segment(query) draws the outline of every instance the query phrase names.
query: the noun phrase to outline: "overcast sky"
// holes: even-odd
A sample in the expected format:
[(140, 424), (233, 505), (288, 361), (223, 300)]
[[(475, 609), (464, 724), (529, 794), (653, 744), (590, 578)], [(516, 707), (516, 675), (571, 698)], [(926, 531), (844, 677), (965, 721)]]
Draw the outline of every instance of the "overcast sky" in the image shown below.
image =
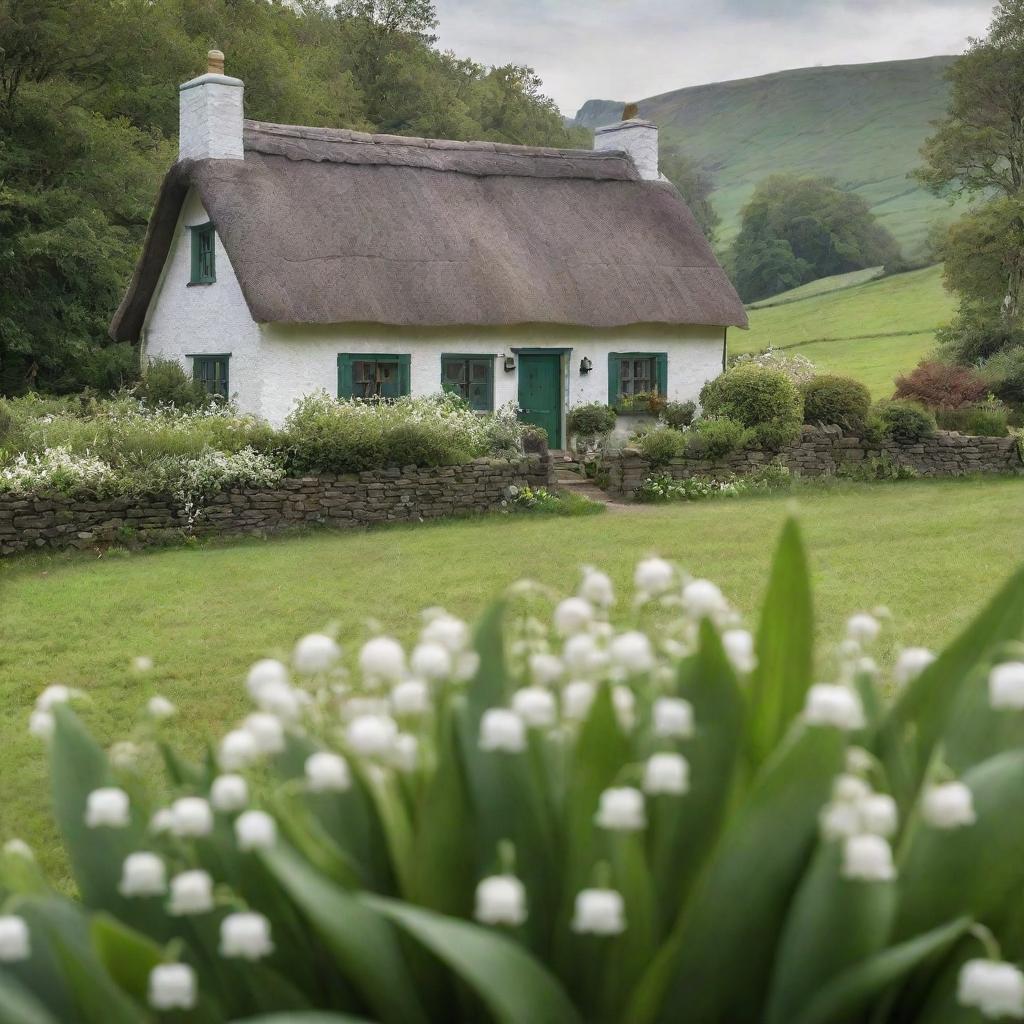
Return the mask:
[(440, 46), (489, 64), (519, 63), (534, 66), (563, 112), (573, 115), (586, 98), (636, 100), (686, 86), (814, 65), (870, 62), (961, 52), (968, 37), (985, 34), (993, 0), (583, 0), (437, 0)]

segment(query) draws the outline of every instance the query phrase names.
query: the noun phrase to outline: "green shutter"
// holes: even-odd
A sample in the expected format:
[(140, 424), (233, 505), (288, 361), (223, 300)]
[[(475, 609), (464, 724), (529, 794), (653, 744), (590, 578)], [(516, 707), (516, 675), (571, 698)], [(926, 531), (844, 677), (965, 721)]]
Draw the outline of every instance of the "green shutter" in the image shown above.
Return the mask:
[(215, 268), (215, 233), (212, 223), (190, 228), (191, 244), (191, 263), (190, 284), (212, 284), (216, 281)]
[(668, 366), (668, 353), (658, 353), (656, 356), (657, 386), (658, 392), (663, 398), (668, 398), (667, 372)]
[(353, 356), (346, 354), (339, 354), (337, 358), (338, 370), (338, 388), (337, 392), (338, 398), (348, 399), (352, 398), (353, 391), (352, 378), (352, 368)]
[(609, 406), (617, 406), (620, 396), (620, 360), (621, 354), (613, 352), (608, 355), (608, 402)]
[(404, 396), (410, 396), (411, 356), (408, 354), (398, 356), (399, 368), (399, 395)]

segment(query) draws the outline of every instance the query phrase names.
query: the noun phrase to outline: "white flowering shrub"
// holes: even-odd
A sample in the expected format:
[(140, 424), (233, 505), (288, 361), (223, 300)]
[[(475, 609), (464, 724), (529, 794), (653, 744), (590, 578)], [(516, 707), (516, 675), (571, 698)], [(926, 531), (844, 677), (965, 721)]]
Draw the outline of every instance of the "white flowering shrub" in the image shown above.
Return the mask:
[(806, 357), (798, 353), (794, 354), (786, 349), (774, 348), (770, 345), (764, 351), (756, 353), (743, 353), (735, 356), (729, 361), (732, 366), (751, 364), (784, 372), (798, 385), (808, 384), (818, 373), (814, 363)]
[(811, 596), (800, 538), (792, 523), (784, 531), (755, 635), (745, 630), (719, 588), (652, 557), (636, 566), (634, 599), (617, 598), (608, 576), (588, 568), (575, 595), (559, 599), (538, 586), (519, 585), (475, 627), (432, 608), (412, 650), (378, 635), (350, 653), (326, 633), (302, 638), (289, 661), (257, 660), (245, 681), (255, 709), (194, 761), (176, 751), (174, 707), (156, 700), (132, 737), (104, 753), (72, 710), (77, 694), (52, 686), (36, 702), (32, 731), (49, 738), (55, 811), (80, 899), (75, 901), (46, 885), (22, 842), (11, 840), (0, 858), (0, 1020), (34, 1024), (230, 1020), (411, 1022), (824, 1024), (832, 1022), (1024, 1020), (1024, 766), (1024, 574), (1018, 574), (944, 654), (910, 647), (883, 677), (871, 657), (887, 618), (883, 611), (855, 614), (836, 650), (814, 661)]
[(102, 460), (88, 453), (77, 454), (60, 445), (34, 454), (18, 453), (5, 465), (0, 465), (0, 491), (9, 491), (20, 494), (51, 490), (68, 493), (80, 490), (102, 491), (110, 485), (116, 476), (113, 468)]

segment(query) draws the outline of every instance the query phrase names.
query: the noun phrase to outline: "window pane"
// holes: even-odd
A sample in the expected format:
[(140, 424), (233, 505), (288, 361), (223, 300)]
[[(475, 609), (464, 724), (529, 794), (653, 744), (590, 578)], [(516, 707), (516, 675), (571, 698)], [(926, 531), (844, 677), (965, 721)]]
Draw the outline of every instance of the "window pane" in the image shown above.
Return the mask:
[(461, 360), (447, 360), (444, 365), (444, 379), (449, 382), (456, 383), (464, 382), (466, 378), (466, 363)]
[(473, 361), (471, 364), (471, 378), (473, 382), (480, 382), (485, 383), (490, 380), (490, 364), (483, 361)]

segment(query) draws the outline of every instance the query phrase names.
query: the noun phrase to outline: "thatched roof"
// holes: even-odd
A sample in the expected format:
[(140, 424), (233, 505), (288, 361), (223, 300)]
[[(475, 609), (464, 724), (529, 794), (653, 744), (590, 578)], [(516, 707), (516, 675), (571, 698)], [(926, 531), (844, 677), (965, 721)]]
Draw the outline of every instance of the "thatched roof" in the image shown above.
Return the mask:
[(687, 207), (670, 183), (641, 181), (631, 161), (622, 154), (418, 139), (245, 121), (245, 159), (178, 162), (164, 180), (135, 275), (110, 329), (117, 340), (136, 340), (168, 252), (187, 189), (195, 188), (228, 253), (253, 318), (259, 322), (322, 323), (365, 322), (399, 325), (505, 325), (533, 323), (611, 327), (640, 323), (746, 326), (746, 312)]

